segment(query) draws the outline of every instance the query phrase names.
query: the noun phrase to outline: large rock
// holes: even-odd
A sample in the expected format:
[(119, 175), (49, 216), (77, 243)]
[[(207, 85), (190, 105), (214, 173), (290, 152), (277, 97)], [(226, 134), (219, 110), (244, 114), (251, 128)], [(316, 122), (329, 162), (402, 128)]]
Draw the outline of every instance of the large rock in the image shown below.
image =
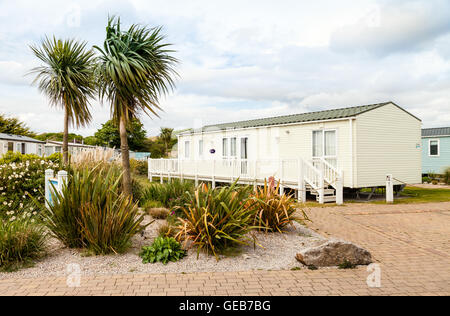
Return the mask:
[(336, 240), (331, 240), (317, 247), (307, 248), (296, 255), (296, 259), (305, 265), (309, 266), (324, 267), (340, 265), (346, 261), (354, 265), (366, 265), (372, 262), (371, 254), (366, 250), (346, 241)]

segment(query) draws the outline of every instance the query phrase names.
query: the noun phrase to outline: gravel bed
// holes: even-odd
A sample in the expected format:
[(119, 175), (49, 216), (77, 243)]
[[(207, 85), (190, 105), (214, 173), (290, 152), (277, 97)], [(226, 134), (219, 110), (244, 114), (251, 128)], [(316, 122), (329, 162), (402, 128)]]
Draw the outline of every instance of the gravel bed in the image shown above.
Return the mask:
[[(158, 227), (166, 221), (157, 220), (148, 226), (143, 236), (139, 235), (133, 238), (132, 246), (127, 253), (119, 255), (97, 256), (84, 256), (81, 250), (65, 248), (57, 239), (49, 239), (48, 255), (34, 264), (34, 266), (10, 273), (0, 273), (0, 279), (14, 278), (55, 277), (67, 276), (67, 264), (79, 264), (83, 275), (96, 275), (158, 273), (220, 272), (229, 271), (274, 270), (288, 270), (295, 267), (305, 268), (295, 259), (295, 255), (304, 248), (320, 245), (325, 241), (324, 237), (305, 227), (295, 223), (293, 227), (286, 227), (286, 234), (272, 233), (268, 234), (256, 232), (257, 242), (264, 247), (242, 246), (232, 255), (226, 257), (222, 256), (220, 261), (216, 261), (215, 257), (201, 253), (197, 259), (197, 252), (195, 248), (189, 249), (186, 257), (175, 263), (171, 262), (166, 265), (161, 263), (149, 264), (143, 264), (138, 254), (142, 246), (151, 244), (157, 233)], [(146, 222), (150, 221), (152, 217), (146, 216)]]

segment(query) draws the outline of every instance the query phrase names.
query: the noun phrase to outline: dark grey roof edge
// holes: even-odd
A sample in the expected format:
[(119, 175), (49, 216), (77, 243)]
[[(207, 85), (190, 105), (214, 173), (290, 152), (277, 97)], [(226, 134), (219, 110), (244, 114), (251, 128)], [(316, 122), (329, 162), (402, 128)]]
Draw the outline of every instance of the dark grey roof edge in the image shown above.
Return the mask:
[[(253, 121), (255, 123), (254, 127), (250, 125), (243, 128), (253, 128), (258, 127), (271, 126), (269, 124), (265, 125), (256, 125), (256, 122), (258, 122), (262, 120), (271, 119), (287, 118), (296, 116), (304, 114), (317, 114), (326, 112), (347, 110), (352, 109), (367, 107), (372, 107), (358, 112), (336, 117), (333, 119), (343, 119), (360, 115), (387, 105), (392, 104), (403, 111), (421, 122), (423, 121), (417, 117), (398, 105), (392, 101), (387, 102), (379, 103), (363, 105), (348, 107), (339, 108), (317, 111), (309, 112), (278, 116), (257, 119), (232, 122), (215, 124), (207, 125), (197, 130), (190, 129), (183, 131), (180, 135), (192, 134), (198, 132), (202, 132), (209, 128), (213, 127), (217, 128), (215, 131), (225, 130), (227, 125), (237, 124), (244, 123), (252, 124)], [(318, 121), (322, 121), (324, 119), (316, 119), (318, 120), (300, 121), (296, 121), (299, 123), (305, 123)], [(282, 123), (277, 125), (291, 124), (297, 122), (292, 122), (290, 123)]]
[[(31, 142), (36, 143), (45, 144), (45, 142), (26, 136), (3, 133), (0, 133), (0, 139), (3, 140), (21, 141), (26, 142)], [(4, 136), (2, 135), (6, 135), (6, 137)]]
[[(325, 110), (308, 112), (277, 116), (261, 118), (257, 119), (247, 120), (232, 122), (222, 123), (216, 124), (212, 124), (204, 126), (203, 128), (219, 126), (224, 125), (234, 124), (248, 122), (256, 122), (261, 120), (270, 119), (286, 118), (304, 114), (316, 114), (323, 113), (331, 111), (337, 111), (350, 109), (355, 108), (370, 106), (374, 106), (374, 108), (359, 112), (357, 115), (361, 114), (374, 109), (388, 104), (393, 102), (384, 102), (386, 103), (371, 104), (363, 105), (348, 107), (337, 108)], [(346, 116), (338, 117), (335, 119), (346, 118), (354, 116), (356, 115), (354, 114)], [(308, 122), (320, 121), (318, 120), (312, 120)], [(304, 121), (307, 122), (309, 121)]]
[(450, 136), (450, 127), (438, 127), (436, 128), (426, 128), (422, 129), (422, 137), (437, 137)]

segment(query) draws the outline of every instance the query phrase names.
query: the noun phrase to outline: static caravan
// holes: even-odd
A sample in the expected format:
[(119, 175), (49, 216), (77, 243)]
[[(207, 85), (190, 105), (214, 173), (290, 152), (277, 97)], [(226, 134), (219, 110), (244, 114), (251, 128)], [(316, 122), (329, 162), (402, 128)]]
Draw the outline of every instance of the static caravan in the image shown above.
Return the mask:
[(395, 184), (421, 182), (421, 120), (394, 103), (383, 103), (284, 116), (205, 126), (201, 129), (186, 131), (178, 136), (178, 158), (170, 160), (149, 160), (149, 176), (193, 178), (198, 181), (229, 182), (238, 179), (242, 182), (261, 184), (267, 177), (273, 177), (280, 182), (282, 189), (288, 187), (298, 191), (300, 199), (304, 199), (307, 190), (316, 195), (319, 202), (333, 202), (342, 203), (343, 188), (360, 188), (385, 186), (387, 174), (395, 178)]
[(19, 152), (23, 154), (34, 154), (40, 156), (44, 155), (44, 144), (46, 143), (26, 136), (8, 134), (0, 133), (0, 157), (9, 151), (15, 152)]
[[(97, 147), (96, 146), (84, 145), (86, 144), (73, 143), (69, 142), (68, 145), (68, 150), (70, 155), (76, 155), (84, 151), (93, 150)], [(48, 141), (45, 145), (45, 156), (49, 156), (55, 153), (62, 153), (62, 148), (63, 142), (59, 141)]]
[(430, 128), (422, 130), (422, 145), (423, 149), (422, 162), (422, 173), (425, 174), (443, 174), (447, 168), (450, 168), (450, 127), (445, 127), (441, 128)]

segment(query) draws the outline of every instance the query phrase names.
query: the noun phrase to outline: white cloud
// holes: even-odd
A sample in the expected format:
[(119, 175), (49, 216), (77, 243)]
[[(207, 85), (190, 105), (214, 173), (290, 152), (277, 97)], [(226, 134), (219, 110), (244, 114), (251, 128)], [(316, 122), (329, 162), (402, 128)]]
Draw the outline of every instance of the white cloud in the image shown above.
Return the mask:
[[(390, 1), (386, 0), (353, 1), (349, 0), (334, 1), (328, 0), (309, 1), (287, 0), (276, 2), (267, 0), (239, 1), (174, 0), (170, 1), (156, 0), (105, 1), (95, 0), (72, 1), (68, 4), (56, 1), (36, 1), (0, 2), (0, 112), (18, 115), (38, 132), (62, 130), (62, 111), (50, 110), (46, 99), (28, 84), (31, 78), (22, 78), (22, 74), (37, 63), (26, 45), (38, 42), (45, 34), (89, 40), (89, 45), (102, 43), (107, 14), (120, 14), (125, 25), (136, 22), (152, 25), (163, 25), (169, 42), (173, 43), (181, 63), (179, 67), (180, 77), (175, 92), (163, 100), (161, 118), (142, 118), (150, 134), (156, 134), (161, 126), (171, 126), (177, 128), (192, 127), (200, 121), (207, 124), (318, 110), (325, 108), (373, 103), (392, 100), (424, 119), (424, 126), (449, 125), (450, 58), (450, 6), (447, 1), (439, 0)], [(93, 134), (97, 128), (109, 118), (109, 106), (100, 107), (96, 101), (93, 106), (94, 122), (90, 127), (79, 132), (85, 135)], [(68, 25), (69, 7), (78, 3), (81, 11), (79, 28)]]

